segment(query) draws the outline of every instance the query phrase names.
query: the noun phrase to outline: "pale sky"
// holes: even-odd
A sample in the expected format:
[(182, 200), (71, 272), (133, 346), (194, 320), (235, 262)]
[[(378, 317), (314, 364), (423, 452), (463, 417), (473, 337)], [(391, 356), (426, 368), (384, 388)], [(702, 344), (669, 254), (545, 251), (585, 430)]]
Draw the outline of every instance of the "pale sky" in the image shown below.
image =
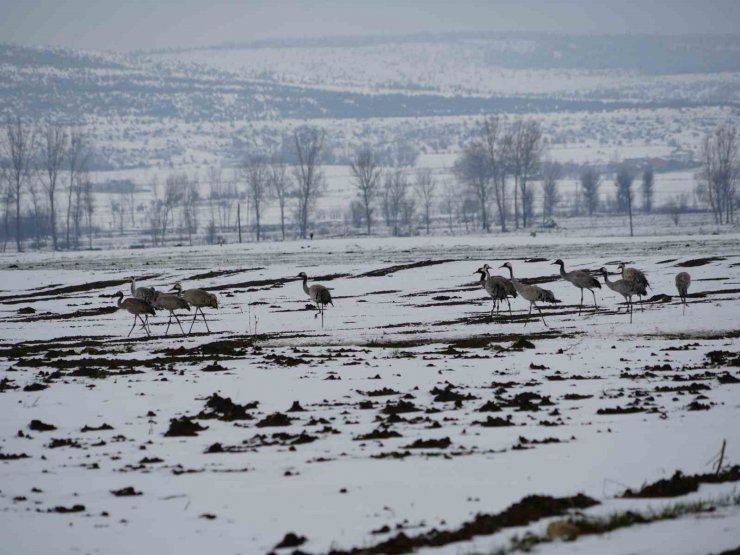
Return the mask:
[(504, 31), (605, 34), (642, 33), (676, 34), (693, 33), (740, 33), (740, 0), (353, 0), (11, 0), (0, 0), (0, 42), (49, 45), (98, 50), (128, 50), (167, 47), (197, 46), (271, 38), (295, 38), (350, 35), (388, 35), (427, 32), (475, 31)]

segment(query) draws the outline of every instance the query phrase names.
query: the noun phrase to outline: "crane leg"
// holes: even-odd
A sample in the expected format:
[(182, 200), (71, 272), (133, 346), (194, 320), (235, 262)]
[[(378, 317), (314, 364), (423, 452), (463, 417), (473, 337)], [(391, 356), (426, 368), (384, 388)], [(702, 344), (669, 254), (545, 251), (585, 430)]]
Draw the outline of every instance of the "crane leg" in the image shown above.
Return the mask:
[(532, 308), (532, 304), (534, 303), (530, 303), (530, 307), (528, 315), (528, 317), (525, 321), (524, 326), (525, 328), (528, 322), (530, 316), (531, 317)]
[(535, 306), (540, 314), (542, 320), (545, 327), (549, 327), (546, 322), (542, 313), (541, 309), (535, 304), (534, 306)]
[(188, 334), (190, 334), (193, 328), (195, 322), (197, 318), (199, 308), (197, 306), (196, 309), (193, 320), (189, 329)]
[(581, 313), (583, 302), (583, 290), (581, 287), (580, 292), (581, 290), (581, 295), (579, 307), (579, 314), (578, 312), (579, 316)]
[(644, 311), (644, 309), (642, 295), (639, 295), (641, 311)]
[(144, 321), (144, 319), (139, 316), (140, 321), (142, 322), (142, 326), (146, 332), (148, 337), (151, 335)]
[(182, 335), (186, 335), (185, 334), (178, 316), (174, 313), (172, 313), (174, 316), (178, 324), (181, 329), (181, 331)]
[(172, 316), (172, 312), (170, 310), (169, 315), (168, 322), (165, 334), (166, 337), (168, 335), (168, 331), (171, 323)]
[(595, 296), (595, 292), (592, 290), (591, 290), (594, 300), (594, 308), (597, 309), (599, 309), (598, 308)]
[(200, 311), (200, 312), (207, 329), (207, 331), (209, 334), (211, 333), (205, 316), (201, 308)]
[(513, 317), (511, 309), (510, 301), (509, 300), (507, 296), (506, 299), (508, 306), (510, 314), (510, 317)]
[(130, 336), (138, 321), (137, 319), (137, 315), (134, 315), (134, 322), (128, 334), (127, 333), (127, 337), (131, 337)]

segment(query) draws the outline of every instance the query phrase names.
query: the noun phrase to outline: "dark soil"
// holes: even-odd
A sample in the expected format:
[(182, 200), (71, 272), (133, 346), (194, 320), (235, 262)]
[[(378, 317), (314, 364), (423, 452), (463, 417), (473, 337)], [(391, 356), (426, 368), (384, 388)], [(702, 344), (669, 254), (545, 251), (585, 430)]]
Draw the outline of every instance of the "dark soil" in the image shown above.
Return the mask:
[(371, 271), (354, 276), (355, 278), (370, 277), (376, 277), (385, 276), (399, 271), (442, 264), (456, 261), (456, 259), (446, 259), (442, 260), (429, 260), (405, 264), (391, 266)]
[(696, 267), (701, 266), (717, 261), (722, 261), (727, 259), (724, 257), (706, 257), (686, 261), (675, 264), (676, 267)]
[(82, 433), (96, 431), (102, 431), (113, 430), (114, 428), (106, 423), (103, 423), (102, 425), (95, 427), (86, 425), (80, 430)]
[(451, 441), (448, 436), (443, 438), (437, 439), (422, 440), (420, 439), (413, 442), (412, 444), (404, 446), (403, 448), (408, 449), (426, 449), (430, 448), (439, 449), (445, 449), (451, 445)]
[(506, 419), (499, 417), (494, 417), (488, 416), (485, 421), (477, 421), (473, 422), (473, 424), (485, 427), (506, 427), (515, 425), (511, 420), (511, 414)]
[(704, 483), (711, 484), (740, 481), (740, 465), (735, 465), (718, 473), (712, 473), (689, 475), (685, 475), (680, 471), (676, 471), (670, 479), (663, 479), (651, 484), (645, 485), (639, 490), (635, 491), (629, 489), (621, 496), (625, 498), (653, 498), (676, 497), (697, 491), (700, 484)]
[(278, 412), (272, 414), (267, 416), (261, 420), (255, 425), (258, 427), (270, 427), (289, 426), (293, 419), (286, 415)]
[(52, 431), (57, 429), (57, 427), (51, 424), (48, 424), (34, 418), (29, 425), (29, 429), (34, 431), (41, 432)]
[(275, 549), (287, 548), (294, 547), (298, 547), (306, 542), (306, 538), (303, 536), (299, 536), (295, 533), (289, 532), (284, 537), (275, 547)]
[(356, 440), (380, 440), (392, 438), (398, 438), (403, 436), (400, 433), (393, 430), (388, 429), (384, 428), (380, 428), (366, 434), (360, 435), (354, 438)]
[(58, 506), (48, 510), (47, 512), (59, 513), (61, 514), (83, 512), (86, 510), (85, 506), (80, 504), (76, 504), (71, 507)]
[(142, 495), (142, 492), (136, 490), (131, 486), (116, 490), (111, 490), (112, 494), (117, 497), (138, 496)]
[(196, 422), (193, 422), (188, 416), (183, 416), (183, 417), (171, 419), (169, 428), (164, 435), (168, 437), (190, 437), (197, 436), (199, 432), (209, 429)]
[(354, 548), (348, 551), (331, 551), (329, 555), (395, 555), (409, 553), (424, 547), (437, 547), (470, 540), (477, 536), (494, 534), (505, 528), (523, 526), (544, 518), (560, 516), (573, 509), (585, 509), (598, 504), (599, 502), (582, 494), (571, 497), (554, 498), (549, 496), (532, 495), (524, 498), (500, 513), (492, 514), (479, 514), (471, 521), (463, 523), (459, 528), (451, 530), (434, 530), (415, 536), (409, 536), (402, 532), (387, 540), (372, 546)]
[(259, 402), (254, 402), (243, 405), (236, 404), (229, 397), (222, 397), (215, 393), (207, 398), (205, 408), (194, 418), (203, 419), (216, 419), (224, 421), (246, 420), (250, 420), (255, 417), (247, 411), (256, 409)]

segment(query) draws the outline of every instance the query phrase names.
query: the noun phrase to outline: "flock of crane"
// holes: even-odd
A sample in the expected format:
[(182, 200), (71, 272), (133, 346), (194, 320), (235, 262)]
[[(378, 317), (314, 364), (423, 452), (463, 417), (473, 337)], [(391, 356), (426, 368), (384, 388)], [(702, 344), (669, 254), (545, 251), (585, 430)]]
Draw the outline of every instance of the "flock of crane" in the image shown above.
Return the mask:
[[(185, 332), (175, 311), (196, 308), (188, 333), (191, 333), (199, 312), (209, 334), (210, 330), (203, 309), (207, 307), (218, 309), (218, 301), (215, 295), (202, 289), (183, 289), (179, 281), (167, 292), (158, 291), (150, 287), (137, 287), (135, 278), (131, 277), (131, 297), (124, 299), (124, 294), (120, 291), (114, 296), (118, 298), (117, 306), (133, 315), (134, 322), (128, 334), (130, 336), (137, 323), (151, 336), (147, 318), (158, 310), (168, 311), (169, 317), (165, 334), (167, 336), (173, 316), (177, 322), (184, 336)], [(506, 301), (511, 316), (511, 305), (509, 299), (519, 296), (529, 302), (529, 317), (533, 307), (537, 309), (544, 325), (548, 327), (538, 303), (560, 303), (552, 291), (533, 284), (525, 284), (515, 278), (513, 267), (509, 261), (499, 267), (508, 269), (510, 278), (490, 274), (491, 266), (486, 264), (474, 272), (480, 275), (480, 285), (492, 299), (491, 318), (495, 312), (498, 317), (501, 302)], [(628, 267), (622, 262), (618, 264), (622, 278), (611, 282), (607, 268), (601, 267), (599, 271), (604, 277), (604, 282), (611, 290), (624, 297), (632, 322), (633, 306), (632, 297), (638, 296), (642, 308), (642, 299), (650, 285), (644, 273), (638, 269)], [(587, 271), (580, 270), (566, 271), (564, 262), (559, 259), (552, 263), (559, 266), (561, 278), (580, 289), (579, 315), (582, 309), (584, 288), (593, 294), (594, 308), (598, 308), (594, 289), (601, 289), (601, 283)], [(308, 277), (304, 271), (296, 276), (302, 280), (303, 291), (316, 306), (317, 316), (321, 315), (323, 324), (324, 311), (327, 305), (334, 306), (329, 288), (319, 284), (307, 285)], [(675, 277), (675, 284), (685, 312), (687, 294), (692, 279), (687, 272), (680, 272)]]

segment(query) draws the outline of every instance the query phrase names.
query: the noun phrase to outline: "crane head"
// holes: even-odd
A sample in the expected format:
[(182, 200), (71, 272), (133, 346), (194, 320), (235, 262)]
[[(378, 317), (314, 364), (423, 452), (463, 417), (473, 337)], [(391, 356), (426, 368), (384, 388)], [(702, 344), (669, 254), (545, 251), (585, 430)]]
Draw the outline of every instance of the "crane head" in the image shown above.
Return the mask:
[(625, 264), (624, 262), (620, 262), (618, 263), (618, 267), (620, 270), (624, 270), (625, 266)]
[(297, 277), (305, 279), (307, 279), (307, 276), (305, 272), (300, 272), (297, 276)]
[(608, 273), (607, 269), (605, 267), (601, 267), (599, 271), (604, 275), (606, 276)]
[(178, 282), (168, 291), (177, 291), (178, 293), (182, 291), (182, 288), (180, 282)]
[(507, 268), (511, 269), (512, 268), (510, 263), (508, 262), (506, 262), (499, 267), (503, 268)]
[(558, 265), (562, 267), (564, 266), (564, 262), (561, 259), (557, 259), (556, 261), (552, 263), (554, 265)]

